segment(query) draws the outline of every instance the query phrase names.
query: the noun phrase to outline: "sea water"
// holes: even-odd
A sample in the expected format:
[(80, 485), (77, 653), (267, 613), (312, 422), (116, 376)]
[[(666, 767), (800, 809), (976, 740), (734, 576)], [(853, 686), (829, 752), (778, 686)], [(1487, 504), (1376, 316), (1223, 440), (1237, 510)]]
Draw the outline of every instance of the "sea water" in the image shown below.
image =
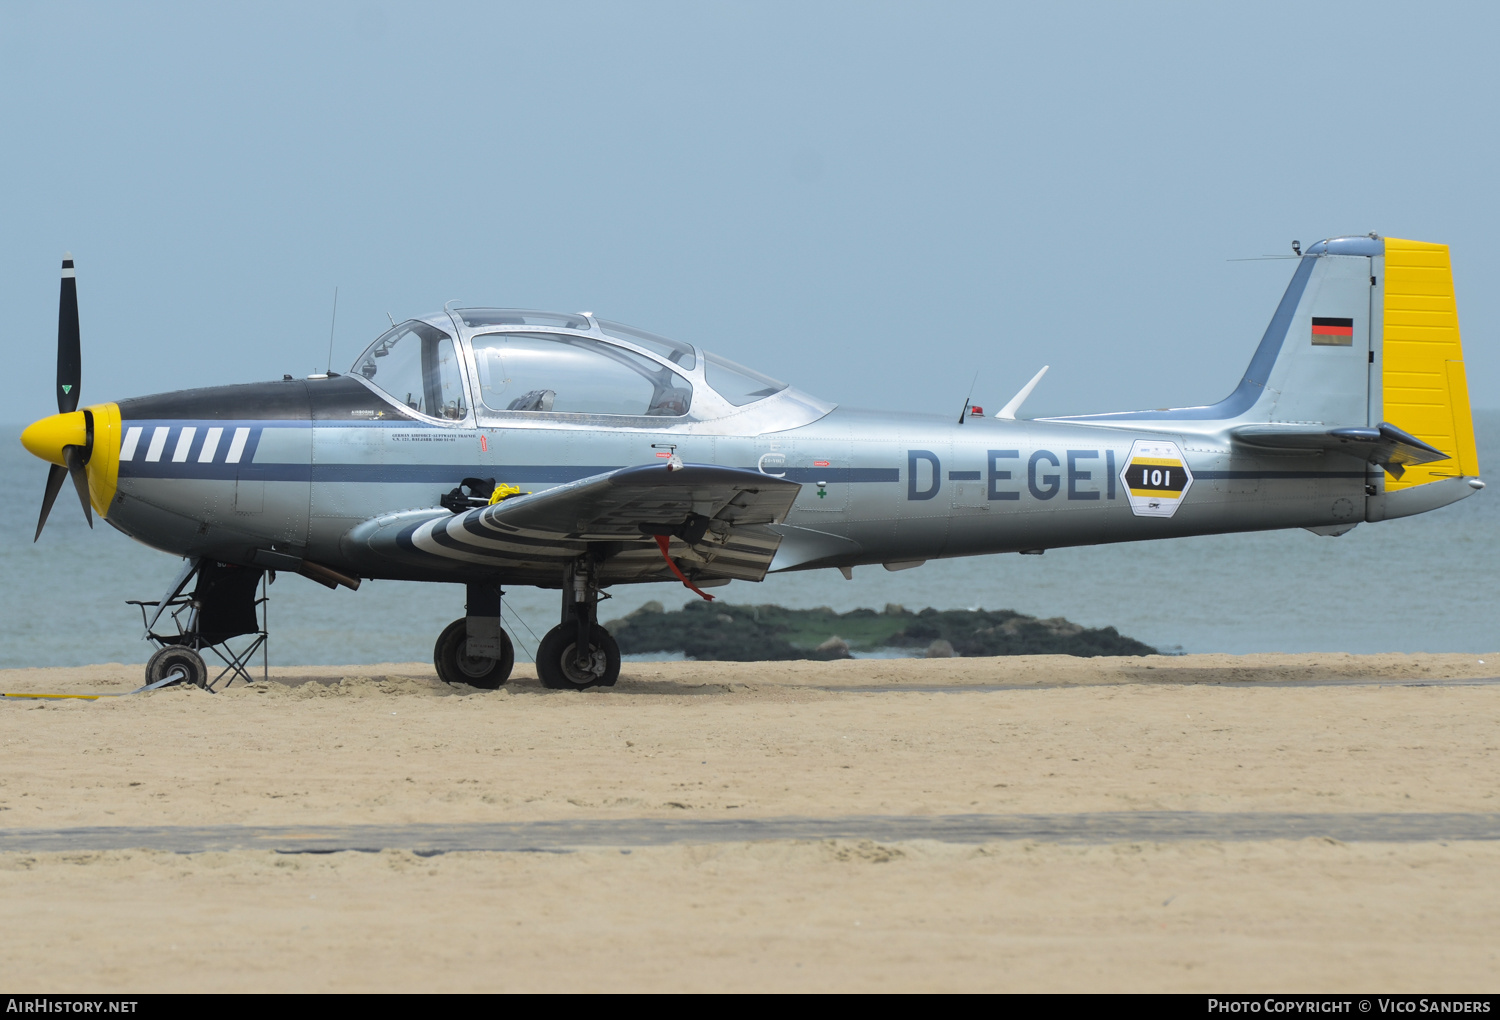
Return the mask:
[[(856, 567), (852, 583), (831, 569), (774, 575), (761, 584), (737, 582), (711, 590), (723, 602), (848, 609), (885, 606), (1009, 609), (1045, 618), (1060, 616), (1090, 627), (1109, 626), (1168, 652), (1493, 652), (1500, 648), (1500, 487), (1427, 515), (1370, 525), (1333, 539), (1298, 530), (1051, 550), (1042, 556), (1001, 555), (938, 561), (894, 574), (878, 566)], [(69, 486), (63, 487), (40, 542), (31, 542), (47, 470), (14, 441), (21, 427), (10, 427), (0, 445), (0, 668), (144, 661), (154, 649), (142, 639), (140, 615), (126, 599), (157, 599), (177, 572), (181, 560), (139, 545), (101, 522), (90, 532)], [(344, 664), (429, 660), (438, 631), (463, 613), (464, 589), (458, 585), (366, 581), (357, 592), (329, 589), (284, 572), (270, 588), (271, 664)], [(560, 593), (516, 587), (505, 594), (507, 626), (516, 641), (518, 659), (529, 660), (539, 637), (559, 619)], [(674, 609), (694, 596), (676, 583), (615, 587), (600, 613), (606, 622), (655, 599)], [(1486, 479), (1499, 480), (1500, 411), (1475, 413), (1478, 445)]]

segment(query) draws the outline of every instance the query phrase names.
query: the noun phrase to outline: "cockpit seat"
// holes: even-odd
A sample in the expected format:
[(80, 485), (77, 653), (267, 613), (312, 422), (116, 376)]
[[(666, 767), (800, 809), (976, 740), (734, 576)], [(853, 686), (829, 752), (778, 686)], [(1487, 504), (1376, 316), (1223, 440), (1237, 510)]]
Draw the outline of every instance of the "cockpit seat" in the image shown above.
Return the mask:
[(556, 393), (553, 389), (535, 389), (527, 392), (511, 401), (507, 406), (506, 410), (517, 411), (552, 411)]

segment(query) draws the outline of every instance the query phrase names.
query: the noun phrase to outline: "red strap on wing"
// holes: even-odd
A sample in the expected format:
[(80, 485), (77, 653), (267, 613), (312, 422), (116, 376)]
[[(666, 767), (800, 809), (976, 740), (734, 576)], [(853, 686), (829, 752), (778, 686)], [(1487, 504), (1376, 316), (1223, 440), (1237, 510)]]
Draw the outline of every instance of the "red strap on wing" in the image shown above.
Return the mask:
[(707, 601), (713, 601), (715, 597), (703, 591), (689, 580), (670, 557), (668, 551), (671, 536), (658, 534), (655, 538), (663, 557), (671, 570), (681, 581), (684, 585)]

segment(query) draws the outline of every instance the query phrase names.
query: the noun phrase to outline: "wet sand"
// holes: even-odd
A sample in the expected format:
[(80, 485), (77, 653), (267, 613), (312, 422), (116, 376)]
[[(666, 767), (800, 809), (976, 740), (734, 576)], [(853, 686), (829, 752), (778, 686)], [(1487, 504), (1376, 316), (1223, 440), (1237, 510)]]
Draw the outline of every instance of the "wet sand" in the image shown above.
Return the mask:
[[(862, 660), (831, 663), (629, 663), (614, 690), (544, 692), (527, 666), (499, 693), (446, 688), (425, 664), (274, 669), (272, 681), (209, 693), (175, 689), (118, 699), (0, 702), (0, 831), (108, 826), (392, 826), (685, 819), (1165, 812), (1499, 813), (1500, 654)], [(159, 849), (0, 853), (0, 968), (12, 986), (48, 990), (957, 989), (1474, 991), (1496, 987), (1500, 938), (1500, 844), (1489, 840), (1341, 842), (1330, 838), (954, 842), (843, 837), (585, 847), (572, 852), (283, 854), (254, 850), (176, 854)], [(120, 692), (140, 685), (137, 665), (0, 671), (0, 691)]]

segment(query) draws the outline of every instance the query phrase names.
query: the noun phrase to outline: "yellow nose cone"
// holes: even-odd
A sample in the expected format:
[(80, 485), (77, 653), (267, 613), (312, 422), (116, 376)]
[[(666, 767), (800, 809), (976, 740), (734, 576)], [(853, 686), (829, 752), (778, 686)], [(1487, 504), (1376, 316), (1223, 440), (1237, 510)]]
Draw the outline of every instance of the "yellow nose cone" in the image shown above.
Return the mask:
[(21, 441), (27, 450), (38, 458), (60, 466), (66, 466), (61, 449), (66, 445), (84, 446), (87, 441), (87, 427), (82, 410), (54, 415), (34, 422), (23, 431)]

